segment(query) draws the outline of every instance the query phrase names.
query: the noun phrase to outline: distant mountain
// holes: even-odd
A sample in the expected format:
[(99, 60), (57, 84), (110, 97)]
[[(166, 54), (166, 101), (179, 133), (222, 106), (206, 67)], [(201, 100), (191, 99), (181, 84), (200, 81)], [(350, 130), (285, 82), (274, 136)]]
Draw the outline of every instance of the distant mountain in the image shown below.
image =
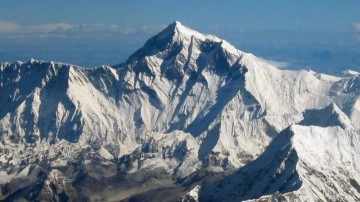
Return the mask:
[(307, 201), (317, 200), (330, 201), (356, 201), (360, 199), (359, 145), (360, 111), (360, 78), (358, 74), (332, 76), (303, 70), (299, 71), (280, 70), (265, 60), (238, 50), (227, 42), (214, 36), (202, 34), (175, 22), (149, 40), (125, 62), (112, 67), (84, 68), (62, 63), (31, 60), (27, 62), (5, 63), (0, 65), (0, 159), (0, 200), (11, 201), (23, 199), (31, 201), (41, 200), (64, 201), (116, 201), (120, 200), (139, 201), (193, 201), (224, 201), (281, 199)]

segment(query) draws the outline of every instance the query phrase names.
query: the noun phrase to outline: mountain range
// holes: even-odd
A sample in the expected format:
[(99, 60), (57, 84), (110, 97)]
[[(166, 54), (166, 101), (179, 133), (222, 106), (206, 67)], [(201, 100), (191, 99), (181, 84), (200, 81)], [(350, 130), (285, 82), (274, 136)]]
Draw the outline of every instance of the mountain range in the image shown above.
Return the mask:
[(4, 63), (0, 65), (0, 200), (5, 201), (229, 201), (360, 201), (360, 77), (358, 72), (347, 71), (337, 76), (323, 74), (305, 70), (286, 70), (277, 68), (274, 64), (251, 54), (240, 51), (227, 42), (212, 35), (205, 35), (186, 27), (179, 22), (174, 22), (149, 40), (123, 63), (117, 65), (86, 68), (58, 62), (49, 62), (31, 59), (27, 62)]

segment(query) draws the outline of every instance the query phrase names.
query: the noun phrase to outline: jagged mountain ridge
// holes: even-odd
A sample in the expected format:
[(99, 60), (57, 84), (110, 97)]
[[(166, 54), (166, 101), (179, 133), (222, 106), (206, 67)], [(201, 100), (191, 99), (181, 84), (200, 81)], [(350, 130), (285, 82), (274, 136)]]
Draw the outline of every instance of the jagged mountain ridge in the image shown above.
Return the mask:
[[(225, 41), (214, 36), (201, 34), (175, 22), (160, 33), (149, 40), (124, 63), (112, 67), (104, 66), (92, 69), (87, 69), (67, 64), (31, 60), (26, 63), (1, 64), (1, 79), (0, 98), (2, 103), (10, 103), (0, 109), (0, 126), (2, 155), (1, 160), (5, 168), (12, 170), (7, 176), (16, 171), (25, 169), (30, 165), (39, 165), (47, 172), (76, 178), (81, 171), (71, 174), (67, 171), (57, 172), (70, 163), (85, 165), (81, 168), (89, 173), (85, 181), (97, 176), (89, 170), (93, 164), (99, 162), (117, 168), (115, 173), (146, 173), (150, 176), (164, 173), (177, 179), (187, 176), (201, 169), (216, 171), (230, 171), (243, 166), (262, 154), (272, 139), (285, 129), (293, 124), (318, 125), (323, 127), (327, 124), (358, 127), (359, 114), (358, 97), (358, 76), (350, 77), (332, 77), (311, 72), (281, 70), (250, 54), (239, 51)], [(323, 109), (318, 111), (326, 116), (333, 111), (339, 115), (324, 124), (315, 120), (311, 120), (311, 109)], [(16, 197), (7, 193), (3, 197)], [(10, 176), (3, 184), (12, 180)], [(43, 198), (46, 193), (39, 193)]]

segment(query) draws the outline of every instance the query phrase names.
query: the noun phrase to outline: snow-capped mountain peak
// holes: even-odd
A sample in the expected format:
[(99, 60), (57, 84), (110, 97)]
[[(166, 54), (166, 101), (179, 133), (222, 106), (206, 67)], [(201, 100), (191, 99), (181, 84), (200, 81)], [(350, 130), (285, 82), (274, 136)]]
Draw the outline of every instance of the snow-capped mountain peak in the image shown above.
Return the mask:
[(353, 128), (351, 121), (348, 117), (335, 103), (331, 103), (330, 105), (322, 109), (310, 109), (305, 111), (304, 114), (304, 119), (299, 123), (302, 125), (308, 125), (306, 126), (312, 125), (324, 127), (337, 126), (339, 126), (345, 129), (349, 129)]
[(208, 53), (215, 50), (220, 48), (226, 54), (233, 56), (233, 60), (240, 55), (242, 52), (238, 50), (227, 42), (213, 35), (209, 35), (203, 34), (191, 29), (176, 21), (170, 25), (161, 32), (148, 40), (145, 45), (128, 58), (128, 63), (134, 60), (140, 60), (147, 56), (152, 56), (156, 55), (157, 57), (162, 59), (170, 54), (172, 56), (181, 53), (185, 56), (189, 56), (189, 53), (195, 59), (202, 53)]
[(223, 41), (217, 37), (213, 35), (211, 35), (203, 34), (197, 31), (185, 26), (180, 22), (179, 21), (175, 21), (175, 22), (171, 24), (160, 33), (161, 34), (172, 34), (175, 36), (180, 38), (181, 39), (188, 39), (188, 41), (192, 37), (205, 41), (206, 40), (218, 42)]

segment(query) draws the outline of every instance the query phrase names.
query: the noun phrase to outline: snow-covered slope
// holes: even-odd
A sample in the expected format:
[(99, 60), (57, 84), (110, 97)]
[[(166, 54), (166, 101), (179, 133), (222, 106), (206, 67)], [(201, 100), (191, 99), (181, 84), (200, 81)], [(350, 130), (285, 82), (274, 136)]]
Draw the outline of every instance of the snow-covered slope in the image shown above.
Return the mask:
[[(290, 126), (298, 124), (305, 128), (310, 126), (333, 127), (340, 126), (345, 130), (357, 131), (360, 122), (359, 75), (336, 77), (302, 70), (298, 71), (282, 70), (251, 54), (239, 51), (227, 42), (214, 36), (202, 34), (175, 22), (149, 40), (124, 63), (112, 67), (106, 66), (89, 69), (61, 63), (32, 60), (27, 62), (5, 63), (0, 65), (0, 139), (1, 186), (4, 190), (0, 199), (13, 199), (34, 196), (45, 199), (50, 194), (53, 198), (89, 196), (91, 200), (117, 200), (161, 187), (165, 184), (177, 187), (177, 182), (202, 170), (230, 173), (253, 164), (261, 157), (271, 141)], [(144, 186), (142, 191), (116, 184), (120, 179), (131, 181), (135, 175), (138, 182), (148, 181), (150, 186)], [(19, 177), (18, 173), (29, 166), (41, 169), (45, 175), (35, 180), (29, 177), (35, 175), (32, 169)], [(68, 189), (61, 189), (66, 196), (54, 191), (54, 186), (59, 187), (61, 183), (59, 179), (66, 179)], [(20, 178), (29, 178), (32, 184), (21, 184)], [(115, 184), (123, 191), (106, 188)], [(94, 189), (90, 184), (98, 184), (105, 188)], [(33, 187), (38, 179), (44, 186)], [(81, 195), (70, 195), (76, 189)], [(55, 178), (56, 184), (46, 188)], [(258, 193), (251, 196), (262, 196)]]
[(209, 185), (204, 186), (193, 193), (200, 201), (241, 201), (245, 200), (252, 201), (351, 201), (360, 201), (360, 188), (359, 183), (360, 175), (359, 171), (360, 161), (359, 157), (360, 153), (359, 147), (360, 143), (359, 131), (349, 130), (345, 130), (337, 126), (324, 128), (316, 126), (306, 126), (294, 125), (279, 134), (259, 158), (243, 167), (233, 174), (219, 181)]

